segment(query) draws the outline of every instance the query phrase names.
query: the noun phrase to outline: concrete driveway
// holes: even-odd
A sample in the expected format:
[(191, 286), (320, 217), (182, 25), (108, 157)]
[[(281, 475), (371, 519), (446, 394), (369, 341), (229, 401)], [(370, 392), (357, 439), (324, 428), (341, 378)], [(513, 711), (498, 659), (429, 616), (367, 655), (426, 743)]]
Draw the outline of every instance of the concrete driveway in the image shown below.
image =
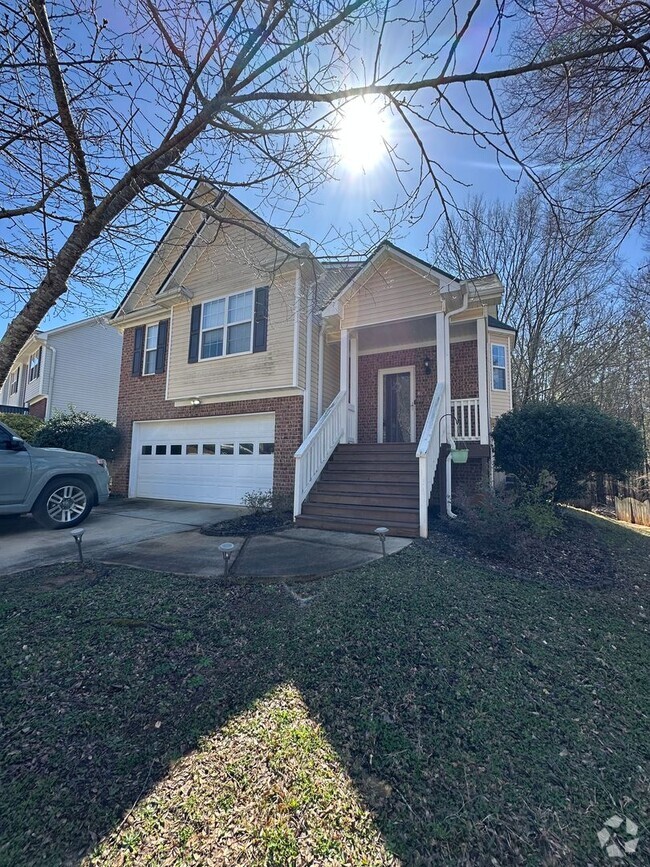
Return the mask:
[[(143, 500), (112, 500), (94, 509), (82, 526), (85, 531), (83, 543), (84, 553), (90, 558), (101, 560), (120, 560), (120, 553), (148, 540), (160, 539), (159, 545), (144, 545), (153, 554), (158, 549), (162, 553), (166, 547), (164, 539), (173, 535), (194, 530), (204, 525), (237, 517), (246, 511), (240, 507)], [(69, 531), (44, 530), (30, 517), (0, 517), (0, 575), (76, 558), (76, 548)]]

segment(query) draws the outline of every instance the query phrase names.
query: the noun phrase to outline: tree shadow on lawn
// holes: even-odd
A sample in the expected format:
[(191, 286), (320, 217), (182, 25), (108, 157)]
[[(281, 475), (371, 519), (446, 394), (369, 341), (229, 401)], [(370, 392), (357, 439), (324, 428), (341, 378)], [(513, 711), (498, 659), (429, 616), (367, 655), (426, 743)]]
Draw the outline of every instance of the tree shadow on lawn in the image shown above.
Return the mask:
[[(73, 864), (115, 829), (131, 808), (172, 772), (175, 761), (281, 684), (294, 683), (370, 810), (390, 852), (407, 864), (542, 863), (583, 863), (598, 854), (596, 832), (618, 804), (640, 823), (647, 783), (641, 772), (650, 735), (642, 708), (645, 636), (632, 607), (612, 606), (612, 597), (517, 582), (439, 559), (418, 546), (366, 568), (321, 582), (315, 604), (301, 608), (277, 585), (225, 586), (207, 581), (110, 567), (91, 585), (87, 577), (54, 590), (36, 591), (39, 572), (3, 586), (2, 675), (4, 753), (0, 775), (0, 865)], [(258, 852), (235, 863), (293, 864), (292, 858), (264, 861)], [(99, 863), (121, 863), (127, 849)], [(308, 863), (353, 863), (316, 858)]]

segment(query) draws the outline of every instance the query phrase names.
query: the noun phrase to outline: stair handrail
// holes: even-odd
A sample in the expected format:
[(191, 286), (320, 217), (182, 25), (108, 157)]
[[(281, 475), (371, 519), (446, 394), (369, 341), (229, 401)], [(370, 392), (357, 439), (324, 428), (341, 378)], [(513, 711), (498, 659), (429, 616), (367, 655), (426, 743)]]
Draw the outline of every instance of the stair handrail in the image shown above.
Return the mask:
[(444, 399), (445, 387), (443, 382), (438, 382), (436, 386), (417, 448), (416, 455), (419, 465), (419, 527), (420, 537), (426, 538), (428, 534), (428, 506), (436, 471), (440, 449), (440, 428), (439, 421), (444, 411)]
[(295, 453), (294, 518), (300, 515), (303, 503), (336, 447), (346, 436), (348, 403), (346, 390), (339, 392)]

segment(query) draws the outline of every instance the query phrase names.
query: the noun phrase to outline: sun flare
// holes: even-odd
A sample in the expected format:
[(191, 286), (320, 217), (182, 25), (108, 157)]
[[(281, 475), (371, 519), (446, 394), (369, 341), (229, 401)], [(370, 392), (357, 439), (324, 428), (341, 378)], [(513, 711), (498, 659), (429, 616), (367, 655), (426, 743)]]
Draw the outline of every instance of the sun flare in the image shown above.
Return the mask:
[(382, 112), (380, 103), (361, 98), (350, 101), (342, 110), (337, 137), (337, 146), (341, 161), (345, 168), (352, 173), (364, 173), (376, 167), (386, 153), (386, 142), (388, 130), (388, 124), (385, 116)]

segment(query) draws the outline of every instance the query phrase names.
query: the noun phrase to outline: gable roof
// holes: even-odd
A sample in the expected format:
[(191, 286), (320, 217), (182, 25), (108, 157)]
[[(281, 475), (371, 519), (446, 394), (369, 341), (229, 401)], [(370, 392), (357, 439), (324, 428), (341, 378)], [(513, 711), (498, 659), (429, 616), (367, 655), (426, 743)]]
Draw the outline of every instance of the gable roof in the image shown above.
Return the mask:
[(389, 241), (384, 241), (363, 261), (359, 263), (349, 274), (346, 280), (342, 283), (337, 292), (331, 296), (323, 311), (325, 315), (330, 315), (336, 312), (334, 308), (335, 301), (340, 303), (347, 292), (372, 268), (379, 264), (380, 260), (390, 255), (419, 271), (425, 277), (443, 277), (447, 283), (459, 284), (458, 278), (399, 247)]
[(500, 320), (496, 316), (488, 315), (488, 327), (508, 331), (517, 334), (517, 329), (514, 327)]
[[(243, 212), (250, 221), (277, 238), (292, 251), (304, 250), (289, 237), (265, 221), (230, 193), (218, 189), (214, 186), (203, 181), (198, 181), (186, 197), (189, 201), (197, 197), (199, 191), (206, 193), (213, 192), (216, 198), (208, 207), (214, 209), (222, 204), (226, 203)], [(155, 246), (110, 318), (115, 319), (122, 311), (126, 303), (149, 268), (157, 255), (183, 216), (194, 212), (201, 213), (200, 207), (193, 208), (189, 203), (183, 203)], [(162, 293), (175, 272), (207, 224), (214, 218), (204, 212), (202, 218), (185, 244), (164, 277), (155, 294)]]

